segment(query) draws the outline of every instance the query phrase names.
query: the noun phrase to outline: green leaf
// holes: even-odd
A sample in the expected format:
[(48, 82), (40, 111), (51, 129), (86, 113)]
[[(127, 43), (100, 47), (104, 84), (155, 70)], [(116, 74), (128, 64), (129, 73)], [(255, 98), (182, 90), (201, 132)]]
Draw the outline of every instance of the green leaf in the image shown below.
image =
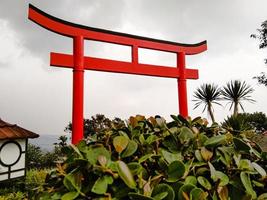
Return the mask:
[(241, 172), (240, 175), (241, 181), (246, 190), (247, 194), (251, 195), (254, 200), (257, 196), (257, 195), (252, 186), (251, 182), (250, 177), (247, 173), (243, 172)]
[(249, 152), (250, 150), (250, 146), (245, 143), (245, 142), (238, 138), (234, 137), (233, 139), (234, 147), (239, 151)]
[(131, 140), (130, 140), (126, 148), (123, 152), (121, 156), (123, 158), (129, 157), (129, 156), (133, 155), (136, 151), (138, 147), (138, 145), (135, 141)]
[(210, 169), (211, 177), (215, 183), (218, 179), (218, 177), (216, 175), (216, 170), (213, 165), (209, 162), (208, 163)]
[(151, 144), (159, 139), (158, 138), (156, 135), (150, 135), (146, 140), (147, 145), (148, 144)]
[(178, 198), (176, 199), (182, 200), (186, 200), (184, 197), (183, 193), (184, 193), (188, 194), (186, 195), (189, 196), (191, 191), (195, 188), (197, 187), (191, 184), (186, 184), (182, 186), (181, 186), (178, 193)]
[(107, 192), (108, 184), (112, 184), (113, 182), (113, 178), (110, 176), (102, 176), (104, 177), (99, 177), (94, 184), (91, 190), (93, 192), (97, 194), (105, 194)]
[(197, 160), (201, 162), (202, 160), (203, 162), (203, 160), (200, 150), (196, 150), (195, 152), (195, 156), (197, 159)]
[(76, 192), (73, 191), (71, 192), (65, 193), (61, 198), (61, 200), (72, 200), (76, 199), (79, 195), (79, 192), (74, 191)]
[(158, 194), (154, 196), (153, 195), (153, 199), (157, 200), (161, 200), (165, 198), (166, 196), (167, 198), (168, 192), (163, 192)]
[(128, 187), (132, 189), (136, 188), (136, 183), (130, 170), (126, 164), (122, 161), (116, 161), (117, 165), (118, 173), (120, 177)]
[(184, 182), (184, 184), (189, 184), (196, 185), (197, 184), (197, 180), (195, 176), (187, 176)]
[(208, 180), (204, 177), (203, 176), (199, 176), (197, 179), (198, 183), (206, 189), (209, 190), (211, 190), (212, 186)]
[(172, 153), (165, 150), (161, 148), (160, 151), (160, 152), (165, 160), (169, 163), (172, 163), (174, 161), (182, 161), (183, 159), (183, 157), (180, 152), (178, 153)]
[(193, 134), (192, 130), (187, 127), (182, 127), (180, 131), (180, 134), (178, 136), (179, 139), (182, 144), (188, 143), (190, 140), (194, 138), (194, 134)]
[(103, 156), (107, 159), (107, 163), (111, 158), (110, 152), (104, 147), (102, 146), (99, 147), (90, 147), (86, 152), (86, 157), (89, 162), (93, 165), (95, 165), (98, 161), (99, 156)]
[(71, 191), (75, 190), (79, 192), (81, 189), (81, 177), (77, 176), (79, 175), (77, 174), (70, 173), (68, 174), (64, 177), (63, 183), (66, 188), (70, 191)]
[(199, 188), (195, 188), (191, 190), (190, 195), (190, 200), (206, 200), (208, 195), (209, 194), (205, 192), (201, 189)]
[(220, 171), (216, 171), (216, 175), (218, 178), (219, 180), (220, 178), (219, 186), (222, 186), (220, 187), (227, 185), (229, 183), (229, 179), (227, 175)]
[(263, 183), (253, 180), (252, 181), (253, 185), (255, 185), (257, 187), (264, 188), (265, 185)]
[(253, 171), (253, 167), (251, 161), (247, 159), (241, 159), (239, 162), (238, 169), (249, 171)]
[(148, 197), (137, 193), (133, 193), (132, 192), (128, 193), (128, 195), (129, 196), (131, 200), (154, 200), (154, 198)]
[(263, 193), (265, 194), (262, 194), (259, 196), (257, 200), (266, 200), (267, 198), (267, 193)]
[(204, 144), (205, 147), (213, 147), (218, 146), (226, 142), (226, 136), (224, 135), (217, 135), (219, 136), (214, 136), (206, 140)]
[(227, 186), (222, 186), (224, 187), (220, 187), (217, 189), (219, 198), (221, 199), (219, 200), (228, 200), (229, 199), (229, 195)]
[(152, 157), (152, 155), (155, 155), (153, 154), (147, 154), (145, 155), (140, 158), (139, 158), (138, 162), (141, 163)]
[(119, 153), (121, 153), (127, 146), (129, 142), (129, 139), (127, 137), (123, 136), (116, 136), (113, 140), (113, 146), (114, 146), (116, 151)]
[(219, 185), (219, 186), (223, 186), (228, 184), (229, 183), (229, 179), (227, 175), (220, 171), (217, 171), (214, 167), (209, 161), (208, 164), (210, 168), (211, 177), (214, 182), (218, 182), (216, 181), (220, 180)]
[(143, 170), (143, 169), (142, 165), (136, 162), (132, 162), (127, 164), (130, 170), (133, 175), (137, 175), (141, 173)]
[(75, 145), (71, 144), (70, 145), (74, 151), (78, 154), (80, 158), (83, 158), (83, 156), (80, 151)]
[(160, 194), (162, 195), (162, 193), (167, 192), (167, 196), (162, 199), (167, 200), (174, 200), (175, 196), (175, 194), (173, 188), (171, 187), (167, 184), (161, 183), (163, 184), (160, 184), (156, 185), (154, 189), (153, 188), (152, 197), (154, 197)]
[(213, 154), (213, 153), (214, 152), (210, 151), (204, 147), (202, 147), (201, 150), (201, 154), (202, 158), (206, 161), (208, 161), (212, 158)]
[(252, 162), (252, 165), (257, 172), (263, 177), (266, 177), (266, 171), (259, 165), (255, 162)]
[(167, 181), (170, 182), (175, 182), (184, 175), (185, 171), (185, 165), (180, 161), (175, 161), (171, 163), (168, 167), (167, 171), (168, 177)]

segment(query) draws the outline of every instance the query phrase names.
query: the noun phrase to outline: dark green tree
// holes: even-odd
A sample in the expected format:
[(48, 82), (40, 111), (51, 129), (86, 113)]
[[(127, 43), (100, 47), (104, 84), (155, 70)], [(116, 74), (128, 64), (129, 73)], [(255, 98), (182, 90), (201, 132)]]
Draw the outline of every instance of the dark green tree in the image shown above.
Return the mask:
[(216, 104), (221, 105), (221, 104), (217, 102), (221, 100), (221, 91), (219, 87), (217, 85), (213, 84), (202, 84), (194, 93), (194, 97), (196, 98), (192, 101), (196, 101), (194, 109), (198, 107), (203, 104), (204, 106), (203, 113), (206, 109), (214, 124), (215, 121), (215, 119), (214, 117), (212, 104)]
[(236, 117), (239, 112), (239, 106), (244, 112), (244, 108), (242, 102), (245, 101), (253, 103), (255, 100), (251, 98), (251, 94), (254, 90), (253, 88), (244, 81), (242, 82), (238, 80), (234, 80), (227, 83), (226, 86), (224, 86), (221, 92), (222, 95), (224, 100), (228, 101), (230, 104), (230, 111), (233, 107), (234, 108), (233, 113), (234, 117), (235, 115)]
[[(91, 119), (84, 119), (84, 134), (85, 138), (94, 136), (96, 132), (97, 133), (103, 133), (107, 130), (111, 129), (113, 127), (121, 127), (125, 126), (125, 125), (124, 121), (117, 117), (112, 120), (111, 120), (104, 115), (102, 114), (96, 114), (96, 115), (91, 117)], [(72, 129), (72, 124), (70, 121), (69, 123), (65, 129), (65, 131), (71, 133)]]
[(245, 115), (249, 124), (254, 128), (257, 133), (262, 133), (267, 130), (267, 117), (265, 113), (259, 112), (256, 112), (252, 113), (243, 113), (243, 115)]
[[(252, 34), (251, 37), (259, 40), (259, 48), (262, 49), (266, 48), (267, 46), (267, 20), (265, 21), (261, 24), (261, 28), (257, 29), (257, 34)], [(266, 73), (262, 72), (261, 74), (253, 78), (257, 79), (259, 84), (263, 84), (263, 85), (267, 86), (267, 78)], [(267, 59), (264, 59), (265, 64), (267, 64)]]

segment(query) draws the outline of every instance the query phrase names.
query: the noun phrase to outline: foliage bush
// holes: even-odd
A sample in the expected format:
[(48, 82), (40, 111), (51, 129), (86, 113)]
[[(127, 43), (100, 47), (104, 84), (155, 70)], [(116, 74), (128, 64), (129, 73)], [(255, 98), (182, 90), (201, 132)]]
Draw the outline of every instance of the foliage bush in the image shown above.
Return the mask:
[(233, 115), (227, 118), (222, 124), (222, 126), (229, 130), (234, 132), (237, 134), (240, 132), (251, 130), (259, 134), (261, 134), (265, 131), (267, 130), (267, 118), (265, 114), (261, 112), (255, 112), (253, 113), (241, 113), (235, 116)]
[(42, 189), (44, 184), (45, 184), (45, 179), (50, 170), (46, 169), (29, 169), (31, 170), (27, 171), (26, 176), (25, 178), (20, 178), (7, 181), (4, 182), (0, 184), (0, 200), (20, 200), (33, 199), (33, 195), (34, 197), (36, 190), (38, 193)]
[(172, 116), (173, 120), (168, 123), (162, 118), (158, 116), (146, 119), (142, 116), (136, 116), (129, 119), (127, 126), (120, 128), (113, 128), (96, 134), (95, 140), (81, 141), (77, 146), (71, 145), (62, 149), (66, 155), (66, 160), (47, 176), (45, 184), (35, 198), (46, 200), (57, 199), (68, 200), (73, 199), (126, 200), (130, 199), (137, 200), (197, 200), (210, 199), (214, 200), (243, 199), (267, 199), (267, 178), (266, 174), (267, 156), (258, 146), (249, 140), (242, 134), (235, 136), (215, 123), (211, 127), (207, 126), (207, 121), (201, 118), (185, 119), (180, 116)]
[(44, 151), (38, 146), (32, 144), (28, 144), (27, 153), (27, 167), (30, 169), (43, 169), (52, 168), (56, 167), (56, 163), (61, 162), (62, 158), (65, 155), (62, 155), (61, 148), (67, 145), (67, 137), (65, 136), (60, 136), (58, 139), (58, 143), (54, 143), (54, 149), (51, 151), (50, 152)]

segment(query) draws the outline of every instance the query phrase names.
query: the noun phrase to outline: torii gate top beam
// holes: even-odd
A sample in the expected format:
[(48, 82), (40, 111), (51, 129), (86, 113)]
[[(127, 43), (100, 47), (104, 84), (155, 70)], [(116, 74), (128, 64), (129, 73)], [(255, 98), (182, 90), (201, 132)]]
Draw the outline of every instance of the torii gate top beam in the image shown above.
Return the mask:
[(82, 36), (86, 39), (118, 44), (132, 46), (136, 45), (140, 48), (145, 48), (164, 51), (173, 52), (183, 52), (187, 55), (192, 55), (197, 54), (203, 52), (207, 50), (207, 45), (206, 40), (196, 44), (185, 44), (168, 41), (155, 39), (117, 32), (95, 28), (90, 27), (68, 22), (50, 15), (44, 12), (30, 4), (29, 7), (29, 13), (28, 17), (33, 21), (43, 27), (59, 34), (69, 37)]

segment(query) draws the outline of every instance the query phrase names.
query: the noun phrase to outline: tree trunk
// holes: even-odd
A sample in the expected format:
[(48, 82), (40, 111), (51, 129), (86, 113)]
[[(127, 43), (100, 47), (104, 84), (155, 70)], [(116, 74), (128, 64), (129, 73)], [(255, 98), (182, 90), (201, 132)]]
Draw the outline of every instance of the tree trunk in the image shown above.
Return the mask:
[(233, 116), (237, 116), (238, 114), (238, 102), (234, 102), (234, 111)]
[(215, 122), (214, 113), (213, 115), (212, 106), (210, 102), (208, 105), (208, 112), (211, 118), (213, 124)]

